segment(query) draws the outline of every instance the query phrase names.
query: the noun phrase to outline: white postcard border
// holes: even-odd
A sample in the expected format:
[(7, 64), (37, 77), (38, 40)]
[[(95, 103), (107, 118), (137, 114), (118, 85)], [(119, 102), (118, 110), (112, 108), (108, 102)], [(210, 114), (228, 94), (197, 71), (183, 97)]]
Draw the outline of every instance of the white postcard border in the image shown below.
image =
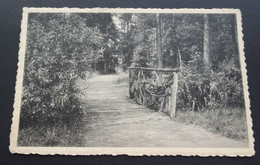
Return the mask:
[[(52, 155), (56, 154), (73, 155), (119, 155), (123, 154), (140, 156), (145, 155), (159, 155), (161, 156), (166, 155), (199, 156), (252, 156), (255, 154), (254, 147), (254, 142), (252, 126), (252, 121), (250, 108), (250, 104), (246, 71), (246, 66), (244, 52), (244, 46), (242, 30), (242, 19), (240, 10), (236, 9), (143, 9), (139, 8), (135, 9), (131, 8), (89, 8), (85, 9), (71, 8), (23, 8), (23, 16), (21, 26), (21, 31), (20, 38), (17, 76), (16, 79), (15, 96), (13, 116), (10, 137), (10, 144), (9, 148), (11, 153), (30, 154)], [(248, 130), (249, 148), (173, 148), (141, 147), (23, 147), (17, 146), (17, 142), (19, 121), (23, 79), (26, 41), (28, 14), (31, 13), (57, 13), (60, 12), (66, 12), (85, 13), (89, 12), (100, 13), (192, 13), (197, 14), (201, 13), (224, 14), (236, 14), (238, 38), (241, 68), (246, 112)]]

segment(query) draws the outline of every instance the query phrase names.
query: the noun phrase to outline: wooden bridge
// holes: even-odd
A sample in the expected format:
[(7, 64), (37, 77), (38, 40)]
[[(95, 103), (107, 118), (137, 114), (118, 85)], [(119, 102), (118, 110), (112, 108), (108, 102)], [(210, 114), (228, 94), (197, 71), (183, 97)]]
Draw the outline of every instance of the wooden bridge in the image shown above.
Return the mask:
[[(186, 125), (175, 121), (166, 114), (161, 112), (157, 112), (143, 105), (139, 105), (133, 100), (129, 98), (128, 75), (99, 75), (91, 78), (87, 81), (82, 80), (78, 82), (78, 84), (85, 96), (82, 96), (82, 105), (84, 109), (85, 115), (83, 122), (85, 129), (85, 146), (88, 147), (165, 147), (235, 147), (233, 146), (243, 147), (247, 144), (224, 137), (220, 135), (211, 133), (203, 129), (193, 125)], [(167, 72), (165, 80), (168, 78), (172, 79), (174, 84), (175, 79), (169, 75), (173, 72)], [(156, 92), (151, 89), (156, 89), (155, 87), (151, 86), (150, 90), (152, 95)], [(142, 73), (140, 73), (133, 68), (132, 72), (138, 72), (141, 78)], [(159, 98), (155, 97), (155, 101), (162, 97), (162, 92)], [(146, 104), (148, 105), (153, 104), (147, 100)], [(162, 103), (156, 104), (152, 105), (156, 107)], [(170, 97), (170, 96), (165, 93), (165, 97)], [(163, 104), (168, 104), (165, 100)], [(145, 69), (141, 69), (146, 73)], [(162, 83), (165, 84), (166, 80)], [(150, 79), (146, 79), (147, 82)], [(167, 89), (173, 89), (168, 87)], [(161, 111), (166, 108), (164, 107)]]
[(151, 68), (133, 67), (129, 67), (129, 93), (130, 99), (134, 99), (137, 103), (159, 111), (162, 111), (168, 114), (171, 118), (175, 117), (176, 111), (177, 90), (178, 88), (178, 75), (179, 69), (165, 69)]

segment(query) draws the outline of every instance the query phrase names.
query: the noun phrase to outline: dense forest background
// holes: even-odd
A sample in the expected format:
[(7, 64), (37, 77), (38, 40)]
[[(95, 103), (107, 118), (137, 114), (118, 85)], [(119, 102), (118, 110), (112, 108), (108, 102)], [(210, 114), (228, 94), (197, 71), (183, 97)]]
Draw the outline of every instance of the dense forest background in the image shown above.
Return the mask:
[[(192, 99), (196, 99), (200, 107), (205, 105), (204, 99), (209, 99), (217, 101), (212, 104), (223, 106), (243, 106), (243, 96), (237, 39), (236, 16), (232, 14), (161, 14), (156, 16), (156, 14), (123, 14), (119, 16), (121, 24), (121, 41), (119, 47), (122, 53), (120, 58), (122, 61), (122, 67), (126, 68), (130, 66), (172, 68), (181, 67), (180, 80), (179, 84), (181, 88), (179, 92), (179, 107), (190, 103)], [(162, 50), (160, 59), (158, 57), (158, 28), (160, 29), (161, 41), (160, 46)], [(160, 61), (163, 63), (159, 66)]]
[[(27, 40), (23, 88), (23, 92), (20, 122), (20, 139), (25, 138), (22, 131), (30, 129), (34, 131), (42, 124), (51, 128), (56, 127), (58, 123), (62, 125), (70, 125), (80, 118), (83, 114), (79, 98), (80, 94), (76, 81), (80, 78), (84, 79), (93, 73), (107, 74), (127, 71), (128, 67), (173, 68), (180, 68), (177, 104), (178, 111), (183, 112), (191, 110), (199, 112), (204, 111), (213, 111), (217, 109), (227, 109), (231, 112), (238, 111), (244, 114), (244, 101), (239, 56), (236, 20), (235, 14), (137, 14), (86, 13), (30, 13), (28, 20)], [(19, 145), (25, 145), (22, 139)]]

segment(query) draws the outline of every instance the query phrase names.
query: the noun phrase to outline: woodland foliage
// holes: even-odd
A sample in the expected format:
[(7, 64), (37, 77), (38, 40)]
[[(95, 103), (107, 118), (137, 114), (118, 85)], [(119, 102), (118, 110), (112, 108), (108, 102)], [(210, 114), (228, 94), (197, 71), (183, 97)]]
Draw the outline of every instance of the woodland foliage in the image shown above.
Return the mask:
[(79, 115), (81, 111), (79, 100), (79, 91), (76, 85), (76, 80), (79, 78), (85, 78), (86, 72), (92, 72), (91, 63), (102, 56), (102, 50), (104, 39), (103, 35), (98, 28), (88, 27), (86, 23), (86, 19), (74, 14), (30, 14), (28, 25), (26, 54), (23, 87), (23, 93), (21, 113), (21, 127), (28, 125), (34, 125), (31, 123), (51, 123), (61, 120), (65, 120), (68, 122)]
[[(207, 108), (228, 107), (244, 107), (242, 81), (240, 67), (236, 27), (236, 19), (234, 14), (207, 14), (208, 34), (209, 45), (205, 45), (204, 39), (205, 35), (205, 14), (161, 14), (161, 20), (163, 68), (181, 68), (179, 80), (178, 99), (178, 108), (183, 109), (192, 108), (196, 110)], [(123, 14), (119, 16), (122, 23), (121, 38), (121, 45), (119, 45), (122, 51), (123, 67), (158, 67), (156, 43), (156, 31), (157, 23), (155, 14)], [(210, 59), (207, 65), (203, 60), (206, 55)], [(205, 73), (205, 64), (210, 68), (210, 73)], [(204, 48), (207, 47), (209, 54), (204, 54)]]

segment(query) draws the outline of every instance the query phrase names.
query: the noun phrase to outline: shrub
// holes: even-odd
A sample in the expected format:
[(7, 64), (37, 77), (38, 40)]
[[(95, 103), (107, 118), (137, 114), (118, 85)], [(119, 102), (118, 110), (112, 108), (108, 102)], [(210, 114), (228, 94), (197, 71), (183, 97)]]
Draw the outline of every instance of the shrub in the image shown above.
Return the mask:
[(178, 99), (178, 108), (191, 108), (194, 110), (202, 109), (206, 107), (216, 108), (221, 107), (244, 107), (242, 80), (241, 72), (239, 68), (238, 64), (236, 64), (236, 60), (232, 58), (224, 61), (220, 63), (217, 69), (211, 71), (210, 77), (203, 74), (203, 64), (201, 56), (198, 54), (193, 57), (193, 60), (189, 61), (188, 64), (184, 64), (180, 74), (179, 84)]
[(35, 124), (53, 124), (62, 119), (66, 124), (81, 113), (81, 108), (79, 102), (79, 91), (75, 82), (79, 78), (84, 78), (86, 72), (91, 72), (90, 66), (93, 61), (101, 56), (100, 52), (102, 44), (103, 37), (97, 28), (89, 28), (86, 24), (84, 19), (75, 14), (56, 14), (50, 13), (46, 14), (42, 13), (38, 14), (34, 13), (29, 15), (27, 41), (25, 61), (25, 66), (23, 84), (23, 91), (21, 112), (20, 121), (20, 128), (31, 126)]

